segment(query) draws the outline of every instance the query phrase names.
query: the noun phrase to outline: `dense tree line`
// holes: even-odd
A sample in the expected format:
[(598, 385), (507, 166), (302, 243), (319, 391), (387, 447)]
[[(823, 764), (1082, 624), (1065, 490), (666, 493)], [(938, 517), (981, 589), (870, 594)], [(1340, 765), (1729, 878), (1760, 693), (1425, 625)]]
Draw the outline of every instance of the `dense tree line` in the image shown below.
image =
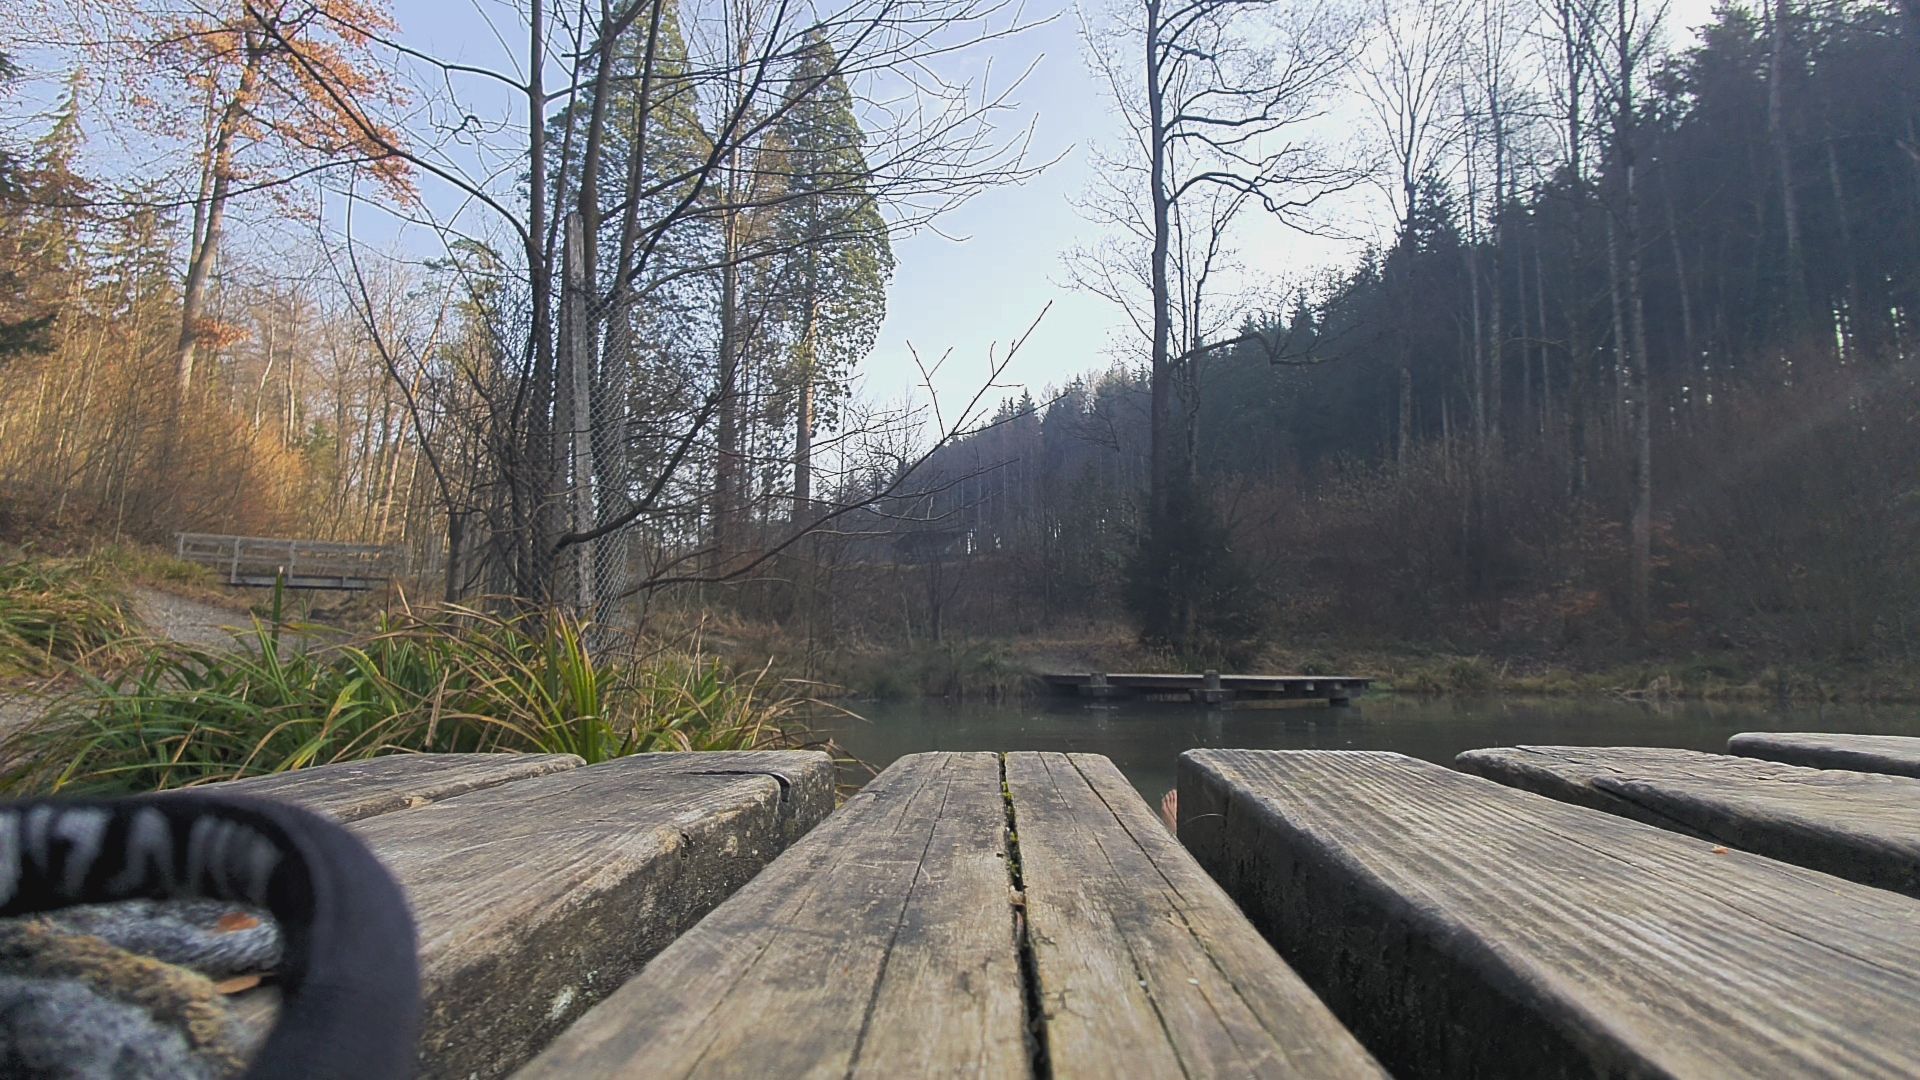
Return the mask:
[[(1126, 366), (1069, 385), (1044, 404), (943, 450), (936, 468), (967, 481), (940, 498), (982, 568), (977, 587), (1003, 579), (1007, 599), (974, 604), (982, 626), (1004, 628), (1090, 609), (1154, 618), (1142, 572), (1208, 597), (1253, 595), (1278, 628), (1552, 649), (1644, 641), (1828, 656), (1913, 655), (1920, 624), (1920, 384), (1913, 317), (1920, 308), (1920, 34), (1894, 7), (1852, 0), (1722, 7), (1694, 48), (1631, 58), (1640, 83), (1623, 118), (1609, 7), (1557, 6), (1572, 24), (1540, 19), (1513, 33), (1548, 57), (1529, 78), (1503, 82), (1508, 119), (1489, 118), (1484, 79), (1457, 82), (1446, 144), (1409, 174), (1397, 235), (1347, 270), (1301, 286), (1282, 312), (1245, 312), (1238, 342), (1197, 359), (1186, 379), (1200, 503), (1169, 550), (1153, 551), (1144, 500), (1152, 372)], [(1638, 610), (1633, 534), (1642, 468), (1649, 496), (1646, 611)], [(1201, 650), (1251, 636), (1247, 613), (1228, 603), (1215, 633), (1198, 627), (1183, 643)], [(1179, 567), (1182, 552), (1220, 567), (1206, 574)]]
[[(818, 19), (769, 3), (534, 4), (504, 39), (523, 54), (487, 70), (396, 49), (384, 7), (354, 0), (303, 21), (287, 6), (87, 5), (93, 84), (79, 78), (32, 137), (0, 148), (0, 484), (22, 518), (95, 521), (142, 536), (195, 527), (404, 541), (443, 570), (448, 595), (508, 594), (600, 612), (672, 585), (701, 585), (700, 601), (805, 625), (808, 636), (1032, 632), (1127, 616), (1152, 643), (1231, 656), (1275, 633), (1327, 632), (1545, 649), (1647, 644), (1851, 657), (1912, 655), (1920, 586), (1920, 425), (1913, 322), (1920, 284), (1920, 27), (1913, 7), (1868, 0), (1775, 0), (1722, 7), (1693, 47), (1665, 52), (1658, 10), (1625, 0), (1148, 3), (1089, 13), (1090, 48), (1125, 130), (1082, 208), (1104, 240), (1071, 257), (1073, 280), (1123, 307), (1141, 333), (1116, 366), (988, 412), (947, 402), (931, 428), (847, 394), (883, 316), (893, 238), (1029, 167), (995, 125), (1007, 99), (964, 83), (900, 84), (890, 73), (994, 43), (1023, 24), (992, 0), (940, 0), (908, 19), (882, 0), (859, 0)], [(1237, 281), (1234, 248), (1250, 215), (1313, 228), (1365, 190), (1384, 192), (1394, 227), (1351, 265), (1281, 281)], [(328, 214), (375, 205), (429, 227), (445, 248), (423, 262), (372, 249)], [(137, 176), (91, 176), (81, 165), (93, 118), (161, 163)], [(423, 65), (439, 88), (404, 130), (394, 119), (407, 97), (380, 59)], [(1364, 154), (1325, 137), (1326, 116), (1359, 117)], [(187, 88), (177, 101), (136, 92), (144, 78)], [(516, 118), (474, 127), (506, 94)], [(956, 45), (925, 28), (987, 27)], [(438, 217), (428, 187), (462, 207)]]

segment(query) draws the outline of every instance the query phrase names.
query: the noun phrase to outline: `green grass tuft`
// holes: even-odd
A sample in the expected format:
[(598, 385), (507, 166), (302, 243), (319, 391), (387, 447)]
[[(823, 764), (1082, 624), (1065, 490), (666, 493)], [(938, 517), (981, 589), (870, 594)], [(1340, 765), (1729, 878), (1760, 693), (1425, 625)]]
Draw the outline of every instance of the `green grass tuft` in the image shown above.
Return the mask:
[(366, 636), (326, 643), (315, 640), (316, 628), (257, 623), (227, 649), (155, 641), (129, 669), (109, 677), (83, 673), (80, 687), (53, 702), (50, 713), (0, 744), (0, 759), (13, 763), (0, 776), (0, 788), (14, 792), (131, 792), (184, 786), (402, 752), (531, 752), (576, 754), (591, 762), (647, 751), (755, 749), (799, 745), (808, 698), (761, 672), (736, 673), (710, 657), (588, 648), (591, 629), (557, 613), (498, 616), (468, 609), (421, 611), (403, 608)]
[(102, 655), (138, 633), (124, 597), (111, 578), (87, 561), (18, 556), (0, 562), (0, 677), (44, 677), (75, 664), (102, 659)]

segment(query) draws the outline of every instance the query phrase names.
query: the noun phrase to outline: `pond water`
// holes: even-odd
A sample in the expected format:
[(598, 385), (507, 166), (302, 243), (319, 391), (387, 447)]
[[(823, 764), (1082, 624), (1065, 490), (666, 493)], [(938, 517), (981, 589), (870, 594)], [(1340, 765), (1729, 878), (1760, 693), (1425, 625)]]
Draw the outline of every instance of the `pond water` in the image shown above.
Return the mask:
[(861, 719), (835, 718), (816, 725), (821, 734), (833, 736), (846, 751), (877, 769), (908, 753), (939, 750), (1047, 750), (1097, 753), (1109, 756), (1151, 803), (1173, 786), (1177, 754), (1198, 747), (1392, 750), (1446, 765), (1464, 749), (1525, 744), (1668, 746), (1723, 752), (1728, 737), (1742, 731), (1811, 731), (1920, 735), (1920, 706), (1781, 706), (1695, 702), (1651, 703), (1609, 699), (1448, 698), (1370, 695), (1343, 709), (1311, 704), (1296, 708), (1223, 710), (1187, 705), (1139, 703), (1089, 705), (1070, 699), (1018, 703), (866, 702), (851, 706)]

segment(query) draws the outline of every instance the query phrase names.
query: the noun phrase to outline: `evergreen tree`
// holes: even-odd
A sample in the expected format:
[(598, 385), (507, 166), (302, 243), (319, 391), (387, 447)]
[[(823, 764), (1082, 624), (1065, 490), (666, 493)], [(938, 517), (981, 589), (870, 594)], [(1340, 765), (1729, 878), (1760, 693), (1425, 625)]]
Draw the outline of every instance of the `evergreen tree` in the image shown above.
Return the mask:
[(871, 349), (885, 315), (886, 288), (895, 267), (887, 227), (869, 187), (870, 171), (863, 151), (864, 135), (831, 44), (819, 29), (813, 30), (790, 77), (792, 89), (775, 135), (788, 192), (774, 227), (786, 264), (785, 318), (789, 340), (787, 372), (794, 430), (794, 495), (797, 517), (811, 501), (811, 441), (818, 428), (833, 424), (851, 370)]
[[(81, 208), (91, 191), (91, 183), (77, 173), (75, 164), (84, 137), (79, 124), (77, 90), (71, 86), (49, 129), (33, 143), (25, 163), (0, 158), (0, 362), (15, 354), (48, 352), (53, 346), (51, 330), (74, 293), (85, 259), (81, 234), (84, 214)], [(0, 78), (9, 70), (0, 56)]]

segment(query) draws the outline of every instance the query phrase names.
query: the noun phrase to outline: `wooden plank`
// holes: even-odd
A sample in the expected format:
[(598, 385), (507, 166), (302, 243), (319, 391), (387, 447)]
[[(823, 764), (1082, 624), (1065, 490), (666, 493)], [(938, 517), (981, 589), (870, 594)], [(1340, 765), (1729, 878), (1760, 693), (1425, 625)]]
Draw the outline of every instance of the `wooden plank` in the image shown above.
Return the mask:
[(1920, 738), (1907, 736), (1806, 733), (1741, 733), (1731, 737), (1728, 745), (1730, 753), (1819, 768), (1832, 768), (1920, 777)]
[[(419, 1077), (484, 1078), (508, 1074), (755, 874), (832, 809), (833, 765), (827, 754), (809, 752), (643, 754), (467, 792), (414, 809), (356, 821), (352, 827), (394, 873), (414, 909), (420, 940), (425, 1016)], [(270, 997), (264, 994), (249, 1016), (256, 1024), (270, 1021)]]
[(1017, 753), (1008, 755), (1005, 766), (1048, 1061), (1056, 1078), (1126, 1076), (1380, 1077), (1378, 1066), (1206, 875), (1106, 758), (1087, 754)]
[(1669, 748), (1525, 747), (1468, 751), (1456, 759), (1462, 769), (1506, 784), (1912, 896), (1920, 896), (1920, 779), (1838, 770), (1826, 770)]
[(583, 764), (579, 756), (559, 754), (398, 754), (222, 783), (211, 788), (219, 792), (269, 798), (291, 802), (346, 822), (421, 806), (475, 790), (571, 769)]
[(1894, 894), (1556, 801), (1395, 754), (1367, 752), (1191, 751), (1180, 759), (1180, 837), (1331, 1007), (1396, 1075), (1505, 1077), (1608, 1076), (1722, 1077), (1743, 1075), (1893, 1077), (1920, 1075), (1920, 1032), (1911, 1007), (1920, 996), (1920, 902)]
[(992, 754), (920, 754), (899, 759), (747, 887), (667, 948), (641, 973), (578, 1023), (519, 1074), (523, 1077), (699, 1076), (906, 1077), (961, 1074), (995, 1078), (1031, 1075), (1010, 889), (1005, 810), (998, 759)]

